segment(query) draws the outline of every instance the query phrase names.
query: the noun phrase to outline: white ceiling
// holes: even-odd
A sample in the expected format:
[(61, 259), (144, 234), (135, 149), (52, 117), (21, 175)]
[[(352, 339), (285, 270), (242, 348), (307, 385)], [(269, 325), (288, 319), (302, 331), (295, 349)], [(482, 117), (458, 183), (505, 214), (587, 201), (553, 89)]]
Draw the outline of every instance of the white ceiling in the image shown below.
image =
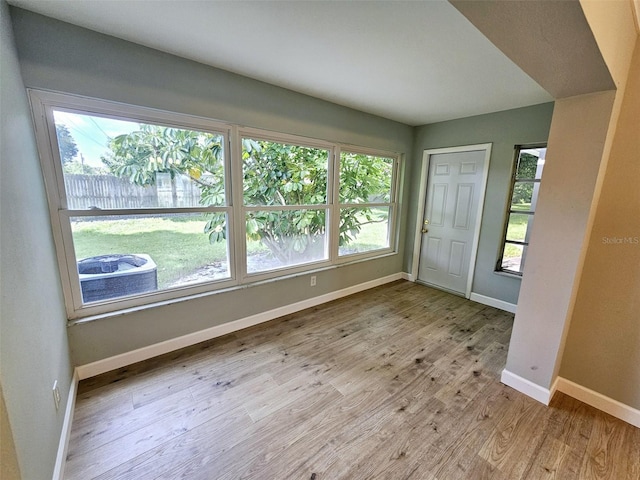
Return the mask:
[(551, 101), (552, 97), (487, 40), (468, 20), (446, 1), (275, 1), (45, 0), (9, 0), (10, 4), (81, 26), (316, 97), (411, 125), (419, 125)]

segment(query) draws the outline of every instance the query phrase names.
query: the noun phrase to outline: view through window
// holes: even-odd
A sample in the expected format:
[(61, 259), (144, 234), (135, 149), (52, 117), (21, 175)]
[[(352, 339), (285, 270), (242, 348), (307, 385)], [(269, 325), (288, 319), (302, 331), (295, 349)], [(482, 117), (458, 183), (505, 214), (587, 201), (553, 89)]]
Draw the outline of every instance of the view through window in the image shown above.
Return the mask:
[(247, 272), (251, 274), (267, 270), (327, 260), (329, 255), (326, 235), (328, 215), (327, 194), (330, 151), (326, 149), (280, 143), (252, 138), (243, 138), (243, 201), (245, 209), (247, 257)]
[[(128, 116), (126, 105), (114, 116), (111, 103), (103, 114), (100, 107), (82, 108), (83, 99), (67, 105), (40, 103), (53, 136), (47, 144), (56, 149), (50, 152), (51, 167), (42, 164), (49, 192), (59, 216), (54, 223), (63, 241), (57, 243), (68, 272), (71, 311), (104, 312), (121, 308), (117, 301), (126, 300), (125, 306), (148, 303), (151, 296), (167, 291), (171, 298), (317, 268), (391, 252), (397, 202), (396, 181), (399, 156), (322, 141), (241, 128), (172, 114), (161, 115), (159, 121), (138, 121)], [(231, 158), (235, 150), (241, 157)]]
[[(72, 235), (83, 302), (87, 303), (230, 277), (228, 247), (224, 230), (228, 213), (225, 193), (224, 134), (184, 129), (126, 121), (73, 112), (53, 110)], [(176, 209), (189, 209), (188, 213), (176, 213)]]
[(340, 212), (340, 231), (339, 254), (346, 255), (389, 247), (390, 242), (390, 223), (394, 183), (393, 180), (394, 162), (392, 158), (342, 151), (340, 158), (340, 188), (339, 192)]
[(522, 275), (525, 263), (530, 237), (532, 231), (541, 178), (545, 162), (546, 150), (546, 145), (536, 145), (532, 146), (516, 146), (515, 165), (512, 183), (511, 198), (507, 213), (502, 253), (497, 265), (497, 270), (515, 274)]

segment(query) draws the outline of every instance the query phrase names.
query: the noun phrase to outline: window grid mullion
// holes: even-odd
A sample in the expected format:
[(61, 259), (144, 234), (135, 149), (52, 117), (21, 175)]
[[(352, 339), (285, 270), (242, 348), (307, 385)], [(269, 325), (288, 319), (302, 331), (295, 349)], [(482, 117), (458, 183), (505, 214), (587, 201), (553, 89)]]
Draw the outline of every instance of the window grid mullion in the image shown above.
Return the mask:
[(148, 209), (99, 209), (91, 210), (85, 209), (81, 210), (67, 209), (59, 209), (60, 214), (68, 217), (119, 216), (132, 216), (155, 215), (178, 214), (217, 213), (224, 213), (229, 211), (231, 207), (224, 206), (218, 207), (197, 207), (171, 208), (163, 207)]
[(505, 243), (516, 245), (520, 245), (527, 246), (529, 245), (529, 242), (513, 240), (505, 240)]
[(237, 126), (233, 126), (231, 130), (230, 169), (231, 174), (233, 231), (230, 233), (231, 239), (230, 246), (234, 251), (235, 278), (241, 284), (246, 276), (246, 238), (245, 213), (243, 204), (242, 137)]
[(368, 208), (375, 207), (389, 207), (393, 206), (396, 202), (377, 202), (373, 203), (365, 202), (360, 203), (339, 203), (340, 208), (359, 208), (370, 207)]
[(247, 205), (243, 206), (244, 212), (253, 211), (278, 211), (301, 210), (326, 210), (330, 206), (327, 204), (302, 204), (298, 205), (253, 205), (249, 206)]
[(338, 260), (339, 256), (340, 219), (339, 189), (340, 187), (340, 165), (341, 147), (335, 146), (333, 153), (332, 163), (333, 167), (331, 181), (331, 198), (330, 219), (329, 217), (331, 235), (329, 238), (329, 257), (332, 263), (334, 263)]

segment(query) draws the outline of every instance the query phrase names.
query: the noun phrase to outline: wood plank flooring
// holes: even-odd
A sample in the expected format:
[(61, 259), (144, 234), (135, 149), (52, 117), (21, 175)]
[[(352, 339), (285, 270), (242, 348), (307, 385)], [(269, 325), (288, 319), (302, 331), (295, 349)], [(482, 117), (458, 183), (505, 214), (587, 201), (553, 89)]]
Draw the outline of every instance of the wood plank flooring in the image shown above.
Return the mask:
[(465, 479), (593, 479), (638, 480), (640, 476), (640, 430), (560, 393), (548, 408), (499, 383), (499, 373), (504, 367), (513, 318), (507, 313), (410, 282), (399, 281), (81, 382), (76, 405), (65, 473), (66, 479), (180, 479), (413, 479), (436, 480)]

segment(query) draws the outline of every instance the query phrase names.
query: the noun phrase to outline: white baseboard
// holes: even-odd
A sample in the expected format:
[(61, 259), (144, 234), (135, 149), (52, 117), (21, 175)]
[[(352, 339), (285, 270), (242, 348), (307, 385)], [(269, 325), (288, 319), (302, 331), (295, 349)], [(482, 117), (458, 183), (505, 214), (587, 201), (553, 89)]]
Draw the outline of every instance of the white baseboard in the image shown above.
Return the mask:
[(550, 389), (546, 389), (528, 380), (505, 369), (502, 373), (501, 378), (501, 382), (542, 403), (548, 406), (556, 390), (559, 391), (628, 423), (636, 427), (640, 428), (640, 410), (634, 408), (583, 386), (561, 377), (557, 377)]
[(546, 405), (549, 405), (557, 386), (557, 379), (549, 390), (536, 384), (524, 378), (505, 369), (501, 373), (501, 382), (506, 385), (511, 387), (520, 392)]
[(497, 299), (471, 292), (469, 299), (476, 302), (512, 313), (516, 314), (517, 305), (510, 303)]
[(293, 313), (369, 289), (404, 278), (404, 273), (397, 273), (391, 275), (305, 300), (220, 325), (148, 346), (101, 360), (80, 366), (76, 368), (80, 380), (94, 376), (141, 361), (202, 342)]
[(405, 273), (407, 272), (402, 272), (401, 275), (402, 275), (402, 279), (407, 280), (413, 282), (415, 281), (415, 278), (413, 274)]
[(77, 368), (73, 374), (71, 383), (68, 394), (63, 423), (56, 459), (52, 480), (62, 480), (64, 477), (64, 467), (65, 467), (73, 417), (79, 379)]
[(558, 377), (557, 390), (613, 416), (626, 422), (636, 427), (640, 428), (640, 410), (636, 409), (592, 390), (588, 388), (561, 377)]

